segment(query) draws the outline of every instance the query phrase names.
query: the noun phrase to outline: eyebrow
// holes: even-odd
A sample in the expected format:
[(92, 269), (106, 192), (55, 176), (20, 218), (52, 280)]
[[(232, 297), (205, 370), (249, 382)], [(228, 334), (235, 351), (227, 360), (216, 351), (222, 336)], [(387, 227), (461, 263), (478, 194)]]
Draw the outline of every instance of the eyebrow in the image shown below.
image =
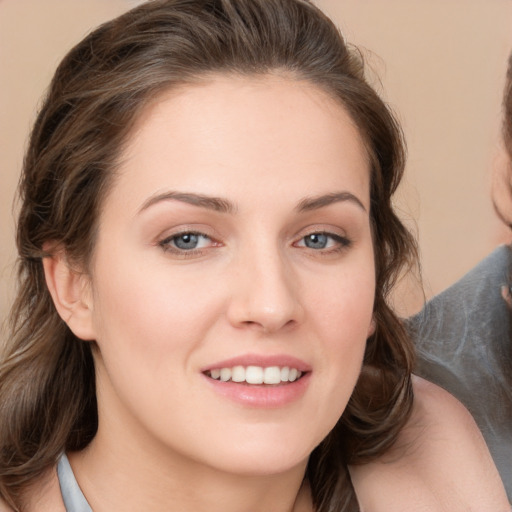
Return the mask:
[(334, 193), (313, 197), (308, 197), (299, 202), (297, 209), (300, 212), (306, 212), (322, 208), (338, 202), (345, 202), (347, 201), (353, 203), (366, 212), (366, 209), (362, 202), (353, 194), (344, 190), (343, 192)]
[(196, 206), (223, 213), (233, 213), (236, 209), (233, 203), (225, 199), (194, 193), (187, 193), (172, 191), (154, 195), (144, 202), (138, 213), (140, 213), (155, 204), (164, 201), (177, 201), (182, 202)]
[[(226, 199), (194, 193), (189, 193), (173, 191), (166, 192), (154, 195), (144, 202), (138, 213), (140, 213), (157, 203), (165, 201), (178, 201), (222, 213), (234, 213), (237, 209), (233, 203)], [(319, 209), (338, 202), (352, 202), (366, 212), (366, 209), (361, 201), (352, 193), (346, 191), (335, 193), (327, 194), (314, 197), (306, 197), (298, 203), (296, 210), (302, 213)]]

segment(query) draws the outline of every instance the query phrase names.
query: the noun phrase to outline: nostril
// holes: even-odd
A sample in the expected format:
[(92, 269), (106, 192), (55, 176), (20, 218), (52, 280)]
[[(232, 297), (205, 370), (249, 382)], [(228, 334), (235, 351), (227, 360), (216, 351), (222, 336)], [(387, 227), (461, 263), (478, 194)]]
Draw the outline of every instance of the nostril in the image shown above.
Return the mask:
[(286, 329), (287, 330), (292, 329), (296, 324), (297, 326), (297, 321), (293, 319), (283, 322), (279, 321), (279, 319), (275, 319), (275, 321), (271, 321), (267, 320), (261, 322), (252, 320), (248, 320), (241, 322), (241, 325), (249, 329), (257, 330), (264, 334), (268, 334)]

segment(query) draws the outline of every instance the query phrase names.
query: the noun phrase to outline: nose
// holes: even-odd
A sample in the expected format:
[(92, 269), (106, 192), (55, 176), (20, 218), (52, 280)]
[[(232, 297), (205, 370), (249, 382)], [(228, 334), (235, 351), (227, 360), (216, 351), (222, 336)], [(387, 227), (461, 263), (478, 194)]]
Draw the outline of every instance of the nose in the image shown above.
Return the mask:
[(290, 264), (278, 250), (265, 250), (259, 249), (256, 254), (253, 250), (249, 257), (241, 258), (237, 265), (236, 275), (233, 277), (232, 292), (228, 309), (228, 317), (231, 324), (239, 328), (243, 327), (255, 329), (267, 334), (274, 333), (284, 328), (288, 328), (300, 323), (303, 319), (304, 311), (300, 298), (299, 288), (300, 284)]

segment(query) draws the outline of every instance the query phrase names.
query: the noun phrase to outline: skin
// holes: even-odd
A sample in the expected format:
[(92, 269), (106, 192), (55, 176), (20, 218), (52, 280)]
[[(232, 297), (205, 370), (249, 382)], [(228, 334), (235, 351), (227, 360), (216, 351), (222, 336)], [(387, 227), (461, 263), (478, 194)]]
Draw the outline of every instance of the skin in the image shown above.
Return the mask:
[[(276, 76), (258, 79), (215, 77), (204, 83), (160, 96), (141, 118), (121, 160), (118, 175), (102, 209), (97, 243), (88, 276), (73, 272), (58, 255), (46, 263), (48, 280), (62, 316), (78, 337), (96, 340), (99, 431), (87, 450), (70, 456), (78, 481), (95, 512), (106, 510), (167, 510), (171, 501), (178, 510), (269, 511), (301, 510), (307, 490), (300, 491), (308, 455), (327, 434), (343, 412), (359, 374), (366, 340), (373, 328), (372, 320), (375, 282), (373, 248), (369, 216), (369, 169), (367, 156), (357, 131), (343, 107), (313, 86)], [(238, 403), (216, 392), (201, 370), (231, 357), (246, 356), (293, 356), (308, 365), (308, 384), (301, 396), (275, 408)], [(176, 247), (176, 235), (186, 232), (202, 233), (197, 249), (186, 251)], [(325, 247), (306, 246), (311, 236), (325, 236)]]
[(357, 493), (362, 512), (506, 512), (511, 510), (503, 485), (483, 438), (472, 417), (462, 404), (441, 388), (416, 376), (414, 382), (415, 401), (412, 415), (408, 423), (401, 433), (397, 442), (388, 452), (372, 463), (351, 468), (352, 481)]
[[(98, 387), (99, 431), (86, 450), (68, 455), (79, 484), (95, 512), (115, 510), (172, 510), (192, 511), (313, 512), (309, 490), (302, 482), (308, 455), (332, 427), (344, 409), (358, 375), (366, 339), (373, 329), (374, 261), (369, 216), (369, 174), (367, 158), (358, 133), (342, 107), (313, 86), (277, 76), (258, 78), (215, 77), (203, 84), (168, 93), (156, 99), (140, 119), (123, 156), (116, 181), (102, 208), (97, 245), (89, 269), (73, 269), (59, 250), (44, 261), (47, 282), (60, 315), (80, 338), (97, 342), (95, 353)], [(473, 420), (457, 401), (436, 387), (417, 379), (414, 413), (395, 448), (376, 462), (350, 470), (362, 511), (504, 511), (508, 509), (502, 486)], [(216, 392), (201, 369), (239, 354), (284, 354), (307, 361), (310, 381), (302, 394), (282, 406), (264, 407), (236, 402)], [(64, 511), (54, 468), (27, 493), (26, 511)], [(197, 250), (186, 256), (176, 249), (176, 234), (188, 231), (205, 233)], [(305, 236), (332, 232), (325, 248), (307, 247)], [(197, 199), (197, 194), (229, 201), (230, 208), (218, 208)]]

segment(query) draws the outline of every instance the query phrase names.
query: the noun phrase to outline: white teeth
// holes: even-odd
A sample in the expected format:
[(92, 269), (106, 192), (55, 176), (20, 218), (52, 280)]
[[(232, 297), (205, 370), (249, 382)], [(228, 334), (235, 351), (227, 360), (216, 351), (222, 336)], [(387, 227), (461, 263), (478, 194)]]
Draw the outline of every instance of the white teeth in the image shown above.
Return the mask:
[(246, 382), (250, 384), (262, 384), (263, 382), (263, 369), (262, 367), (252, 366), (248, 366), (246, 372)]
[(231, 368), (227, 367), (223, 368), (210, 370), (209, 375), (212, 379), (219, 380), (225, 382), (230, 381), (239, 383), (244, 382), (255, 385), (262, 384), (276, 385), (282, 382), (294, 382), (302, 376), (302, 372), (295, 368), (274, 366), (270, 367), (250, 366), (245, 367), (239, 365)]
[(281, 370), (277, 367), (268, 367), (264, 369), (263, 382), (266, 384), (279, 384), (281, 381)]
[(232, 368), (231, 373), (231, 380), (234, 382), (242, 382), (246, 380), (246, 371), (244, 367), (242, 366), (236, 366)]
[(223, 381), (227, 381), (231, 379), (231, 374), (232, 372), (230, 368), (222, 368), (220, 371), (220, 380)]

